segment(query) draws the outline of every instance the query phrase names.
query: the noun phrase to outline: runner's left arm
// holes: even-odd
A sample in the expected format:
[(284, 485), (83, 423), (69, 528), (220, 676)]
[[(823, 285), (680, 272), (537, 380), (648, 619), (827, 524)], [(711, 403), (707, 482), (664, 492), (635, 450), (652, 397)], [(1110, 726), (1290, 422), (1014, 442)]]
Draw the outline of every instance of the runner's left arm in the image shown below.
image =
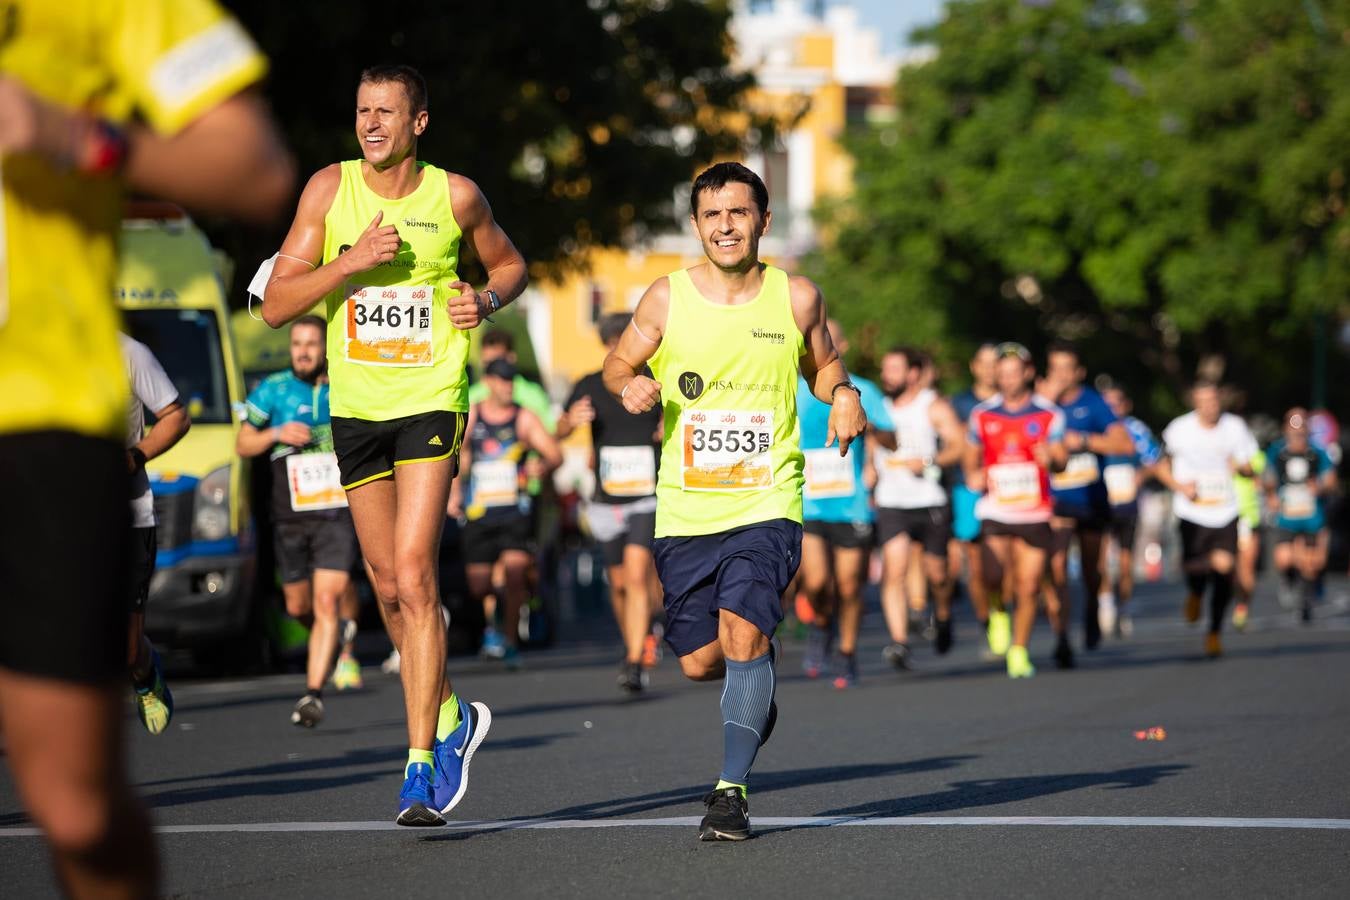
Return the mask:
[(563, 461), (560, 445), (554, 436), (550, 434), (538, 416), (526, 409), (520, 409), (518, 424), (522, 438), (529, 447), (539, 455), (545, 466), (545, 474), (557, 469)]
[(966, 431), (949, 402), (945, 400), (937, 400), (930, 407), (930, 418), (942, 444), (934, 461), (937, 466), (944, 468), (961, 462), (966, 452)]
[(849, 444), (867, 429), (867, 418), (862, 406), (860, 394), (852, 390), (838, 390), (839, 386), (849, 381), (848, 373), (828, 331), (825, 301), (819, 287), (806, 277), (794, 276), (790, 278), (790, 294), (793, 316), (804, 338), (805, 348), (800, 361), (801, 371), (814, 396), (831, 407), (828, 420), (826, 447), (832, 446), (837, 437), (841, 456), (846, 454)]
[(149, 348), (138, 342), (131, 342), (127, 349), (131, 372), (131, 387), (136, 400), (156, 415), (156, 422), (148, 432), (141, 436), (134, 446), (148, 461), (170, 450), (190, 429), (190, 414), (179, 400), (178, 390)]
[(488, 280), (481, 292), (461, 280), (452, 284), (450, 288), (458, 290), (458, 295), (449, 299), (449, 310), (452, 324), (463, 330), (473, 329), (493, 312), (485, 293), (493, 290), (504, 307), (523, 293), (528, 281), (527, 267), (523, 257), (495, 219), (487, 200), (474, 182), (467, 178), (452, 173), (448, 175), (452, 209), (463, 236), (487, 272)]

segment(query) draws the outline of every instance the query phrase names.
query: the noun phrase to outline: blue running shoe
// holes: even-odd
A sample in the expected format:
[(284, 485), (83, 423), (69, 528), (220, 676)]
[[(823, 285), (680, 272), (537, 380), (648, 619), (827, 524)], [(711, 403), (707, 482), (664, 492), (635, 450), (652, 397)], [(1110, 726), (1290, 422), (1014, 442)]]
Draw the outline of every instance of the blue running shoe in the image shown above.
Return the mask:
[(399, 825), (417, 827), (445, 825), (445, 821), (434, 807), (432, 783), (434, 778), (433, 766), (423, 763), (413, 763), (407, 769), (407, 774), (400, 793), (399, 812), (395, 822)]
[(491, 725), (492, 717), (488, 707), (481, 702), (467, 703), (460, 699), (459, 703), (460, 725), (443, 741), (436, 741), (433, 748), (435, 765), (434, 806), (443, 816), (459, 803), (467, 790), (469, 768), (473, 755), (486, 736)]

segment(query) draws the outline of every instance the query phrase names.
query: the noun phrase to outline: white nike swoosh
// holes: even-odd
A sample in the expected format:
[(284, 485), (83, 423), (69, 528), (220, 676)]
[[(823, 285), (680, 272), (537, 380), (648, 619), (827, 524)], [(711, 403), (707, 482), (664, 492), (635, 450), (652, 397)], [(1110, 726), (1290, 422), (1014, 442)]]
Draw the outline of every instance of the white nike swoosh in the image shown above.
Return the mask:
[(456, 747), (454, 751), (457, 757), (462, 758), (465, 750), (471, 739), (473, 730), (471, 721), (466, 718), (466, 725), (470, 726), (466, 728), (466, 735), (464, 740), (460, 746)]

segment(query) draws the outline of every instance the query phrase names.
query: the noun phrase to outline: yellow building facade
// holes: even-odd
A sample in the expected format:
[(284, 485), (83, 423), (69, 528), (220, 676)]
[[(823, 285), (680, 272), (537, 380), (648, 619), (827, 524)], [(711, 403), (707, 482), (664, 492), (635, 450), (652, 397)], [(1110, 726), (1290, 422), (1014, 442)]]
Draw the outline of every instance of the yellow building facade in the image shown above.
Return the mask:
[[(821, 198), (850, 189), (852, 161), (840, 142), (850, 122), (886, 114), (899, 60), (882, 56), (880, 35), (861, 27), (851, 7), (832, 7), (822, 16), (801, 0), (737, 4), (731, 25), (736, 67), (754, 72), (757, 86), (749, 99), (752, 109), (780, 123), (780, 136), (772, 147), (747, 152), (741, 161), (765, 178), (774, 217), (771, 230), (760, 246), (764, 260), (791, 270), (800, 256), (814, 247), (818, 238), (810, 211)], [(546, 387), (556, 402), (564, 399), (571, 383), (600, 366), (604, 352), (594, 327), (601, 314), (632, 309), (646, 288), (659, 277), (704, 259), (688, 218), (688, 186), (672, 197), (671, 230), (635, 247), (592, 251), (584, 271), (557, 283), (535, 284), (519, 302)]]

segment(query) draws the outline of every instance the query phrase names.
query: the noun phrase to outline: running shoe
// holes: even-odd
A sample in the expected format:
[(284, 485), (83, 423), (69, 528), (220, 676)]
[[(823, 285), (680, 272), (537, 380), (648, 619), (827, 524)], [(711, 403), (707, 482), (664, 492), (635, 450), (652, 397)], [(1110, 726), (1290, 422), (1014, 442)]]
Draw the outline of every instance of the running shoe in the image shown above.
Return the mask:
[(505, 667), (509, 671), (519, 671), (522, 667), (522, 661), (517, 647), (508, 645), (504, 647), (501, 657)]
[(295, 705), (290, 717), (292, 724), (307, 728), (313, 728), (322, 721), (324, 714), (324, 705), (321, 698), (312, 694), (305, 694)]
[(1292, 610), (1298, 605), (1299, 597), (1299, 591), (1296, 585), (1285, 581), (1281, 581), (1277, 590), (1277, 598), (1280, 605), (1285, 609)]
[(1009, 677), (1015, 679), (1030, 678), (1036, 674), (1036, 669), (1030, 661), (1027, 648), (1017, 645), (1013, 645), (1008, 648), (1006, 656), (1007, 673)]
[(989, 649), (997, 657), (1005, 657), (1011, 644), (1011, 624), (1009, 612), (1003, 610), (991, 610), (986, 633)]
[(385, 674), (392, 675), (396, 675), (400, 673), (401, 663), (401, 659), (398, 649), (394, 648), (389, 655), (381, 664), (381, 671)]
[(1134, 628), (1132, 616), (1127, 613), (1122, 612), (1118, 616), (1116, 624), (1116, 636), (1122, 639), (1130, 639), (1134, 633)]
[(1235, 629), (1239, 631), (1244, 631), (1249, 621), (1249, 604), (1240, 602), (1235, 605), (1232, 617), (1232, 623)]
[(935, 641), (937, 637), (937, 623), (933, 614), (930, 613), (924, 616), (921, 634), (924, 640), (931, 642)]
[(662, 657), (661, 641), (654, 632), (647, 634), (644, 639), (641, 664), (644, 669), (652, 669), (657, 667)]
[(858, 679), (858, 667), (856, 653), (845, 654), (841, 653), (837, 656), (835, 669), (836, 673), (832, 683), (835, 689), (843, 690), (856, 686)]
[(750, 837), (750, 831), (748, 813), (748, 803), (740, 788), (729, 787), (710, 792), (703, 798), (707, 812), (699, 827), (699, 841), (740, 841)]
[(433, 795), (433, 781), (435, 777), (433, 766), (425, 763), (413, 763), (407, 767), (406, 776), (401, 789), (399, 801), (399, 812), (395, 822), (399, 825), (414, 827), (440, 826), (445, 824), (445, 819), (435, 810)]
[(1309, 597), (1305, 597), (1300, 613), (1300, 623), (1307, 624), (1311, 623), (1313, 617), (1312, 612), (1312, 599)]
[(645, 674), (640, 663), (629, 663), (625, 662), (621, 665), (618, 677), (618, 685), (620, 689), (629, 694), (638, 694), (645, 688)]
[(158, 652), (152, 648), (150, 661), (151, 665), (151, 677), (148, 686), (135, 686), (135, 706), (138, 717), (145, 728), (152, 735), (161, 734), (168, 726), (173, 715), (174, 705), (172, 694), (163, 678), (161, 661)]
[(435, 778), (432, 789), (434, 804), (432, 808), (445, 815), (459, 803), (467, 790), (469, 769), (474, 754), (485, 738), (492, 724), (492, 715), (487, 706), (481, 702), (465, 703), (460, 699), (460, 725), (443, 741), (436, 741), (433, 747), (435, 770)]
[(937, 620), (935, 625), (936, 633), (934, 640), (934, 646), (936, 651), (939, 655), (943, 655), (950, 651), (953, 643), (952, 624), (950, 619), (945, 620)]
[(1207, 633), (1205, 641), (1205, 655), (1207, 658), (1214, 659), (1221, 657), (1223, 653), (1222, 643), (1219, 634), (1215, 633)]
[(1194, 624), (1200, 620), (1202, 599), (1200, 595), (1194, 592), (1188, 592), (1184, 605), (1184, 615), (1186, 622)]
[(813, 679), (819, 678), (825, 668), (829, 650), (830, 635), (826, 629), (816, 626), (811, 626), (808, 632), (805, 653), (803, 659), (803, 670), (807, 677)]
[(1099, 595), (1098, 606), (1098, 624), (1101, 634), (1108, 635), (1116, 635), (1116, 627), (1118, 620), (1118, 611), (1115, 596), (1110, 592)]
[(358, 625), (356, 621), (352, 619), (341, 619), (339, 632), (340, 636), (339, 643), (345, 647), (349, 646), (354, 643), (358, 630)]
[(1054, 652), (1054, 658), (1057, 668), (1065, 670), (1074, 668), (1075, 664), (1073, 651), (1066, 635), (1060, 635), (1058, 638), (1056, 648)]
[(353, 656), (343, 655), (338, 659), (333, 672), (332, 681), (336, 689), (340, 691), (360, 689), (364, 686), (359, 662)]
[(910, 669), (910, 651), (907, 644), (896, 642), (889, 645), (883, 649), (883, 656), (897, 671), (904, 671)]
[(504, 658), (507, 648), (503, 634), (492, 627), (487, 627), (484, 632), (480, 653), (483, 657), (493, 659), (500, 659)]

